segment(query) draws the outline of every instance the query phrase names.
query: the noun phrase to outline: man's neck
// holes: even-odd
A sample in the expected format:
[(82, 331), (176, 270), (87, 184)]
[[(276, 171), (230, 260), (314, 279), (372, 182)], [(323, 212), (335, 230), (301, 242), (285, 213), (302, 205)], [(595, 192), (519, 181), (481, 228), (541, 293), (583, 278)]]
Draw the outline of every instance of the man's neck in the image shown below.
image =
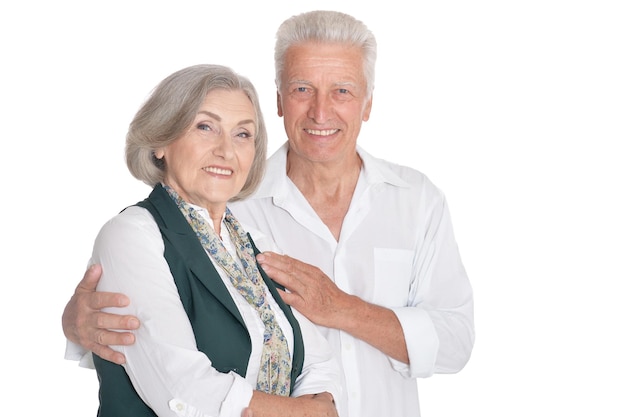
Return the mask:
[(311, 206), (333, 234), (337, 241), (339, 238), (343, 221), (350, 205), (352, 198), (360, 173), (362, 162), (356, 151), (353, 157), (349, 161), (335, 162), (314, 162), (302, 159), (288, 153), (287, 158), (287, 175), (305, 197)]

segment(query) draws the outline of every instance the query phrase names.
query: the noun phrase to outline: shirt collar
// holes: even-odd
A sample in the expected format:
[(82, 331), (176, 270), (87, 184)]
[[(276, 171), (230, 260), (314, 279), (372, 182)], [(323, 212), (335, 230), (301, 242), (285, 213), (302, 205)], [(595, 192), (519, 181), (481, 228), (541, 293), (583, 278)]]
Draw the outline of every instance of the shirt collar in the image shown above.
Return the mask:
[[(286, 197), (288, 192), (288, 178), (285, 174), (287, 153), (288, 149), (288, 142), (285, 142), (275, 153), (271, 155), (267, 162), (266, 171), (264, 178), (256, 192), (249, 198), (253, 199), (275, 197)], [(373, 156), (357, 145), (357, 151), (363, 162), (362, 173), (361, 178), (369, 185), (384, 183), (398, 187), (409, 187), (409, 184), (396, 173), (392, 168), (393, 165), (388, 162)]]

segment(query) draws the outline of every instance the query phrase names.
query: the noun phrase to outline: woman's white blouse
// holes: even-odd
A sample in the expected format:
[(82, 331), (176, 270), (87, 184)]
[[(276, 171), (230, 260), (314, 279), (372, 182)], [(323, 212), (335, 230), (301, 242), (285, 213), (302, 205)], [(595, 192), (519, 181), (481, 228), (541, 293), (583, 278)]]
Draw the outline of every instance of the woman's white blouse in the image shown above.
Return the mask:
[[(98, 287), (99, 291), (119, 292), (127, 295), (131, 301), (129, 307), (109, 309), (111, 313), (136, 315), (142, 324), (136, 332), (136, 342), (130, 346), (114, 346), (113, 348), (125, 354), (127, 362), (124, 366), (138, 394), (160, 416), (240, 416), (243, 408), (249, 404), (258, 375), (264, 326), (257, 313), (239, 293), (222, 270), (216, 267), (238, 308), (248, 329), (252, 342), (252, 350), (245, 379), (235, 373), (223, 374), (214, 369), (209, 358), (197, 349), (192, 328), (184, 309), (166, 260), (161, 232), (149, 212), (141, 207), (134, 206), (126, 209), (103, 226), (95, 242), (91, 263), (100, 263), (103, 268), (103, 274)], [(336, 399), (340, 398), (340, 380), (338, 367), (328, 343), (313, 324), (294, 310), (300, 324), (306, 349), (303, 372), (297, 382), (292, 396), (330, 391)], [(268, 292), (272, 308), (277, 313), (277, 319), (287, 338), (290, 350), (293, 354), (293, 332), (284, 314)], [(80, 347), (69, 343), (65, 358), (74, 359), (85, 356)], [(227, 249), (234, 255), (234, 248), (225, 227), (222, 227), (222, 239)], [(196, 207), (205, 216), (210, 224), (206, 210)], [(268, 239), (261, 237), (267, 247)], [(254, 237), (254, 231), (246, 229)]]

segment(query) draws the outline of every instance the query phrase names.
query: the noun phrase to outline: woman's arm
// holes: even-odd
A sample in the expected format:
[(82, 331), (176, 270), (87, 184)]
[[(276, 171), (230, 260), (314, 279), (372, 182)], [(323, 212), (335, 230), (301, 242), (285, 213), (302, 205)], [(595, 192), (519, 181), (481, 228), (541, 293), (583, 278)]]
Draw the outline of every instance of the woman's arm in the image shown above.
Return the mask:
[(116, 311), (138, 317), (142, 324), (135, 332), (136, 342), (130, 346), (114, 346), (126, 356), (125, 368), (136, 390), (143, 400), (160, 416), (174, 415), (170, 404), (185, 404), (208, 415), (239, 415), (248, 404), (252, 396), (252, 387), (241, 377), (233, 373), (226, 374), (216, 371), (205, 354), (197, 350), (194, 335), (163, 253), (164, 247), (160, 231), (148, 211), (138, 207), (131, 207), (104, 225), (96, 240), (93, 251), (92, 262), (101, 264), (104, 271), (97, 290), (125, 293), (131, 301), (129, 305)]

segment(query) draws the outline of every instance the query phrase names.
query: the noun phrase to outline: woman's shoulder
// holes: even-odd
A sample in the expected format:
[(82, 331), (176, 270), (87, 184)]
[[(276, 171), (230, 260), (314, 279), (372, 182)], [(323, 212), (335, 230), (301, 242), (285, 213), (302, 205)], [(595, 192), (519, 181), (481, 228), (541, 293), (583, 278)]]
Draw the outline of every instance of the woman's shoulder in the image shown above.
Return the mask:
[(147, 209), (137, 206), (128, 206), (116, 215), (108, 220), (102, 227), (98, 236), (107, 236), (114, 235), (119, 237), (126, 236), (131, 237), (140, 233), (158, 231), (158, 227), (151, 214)]

